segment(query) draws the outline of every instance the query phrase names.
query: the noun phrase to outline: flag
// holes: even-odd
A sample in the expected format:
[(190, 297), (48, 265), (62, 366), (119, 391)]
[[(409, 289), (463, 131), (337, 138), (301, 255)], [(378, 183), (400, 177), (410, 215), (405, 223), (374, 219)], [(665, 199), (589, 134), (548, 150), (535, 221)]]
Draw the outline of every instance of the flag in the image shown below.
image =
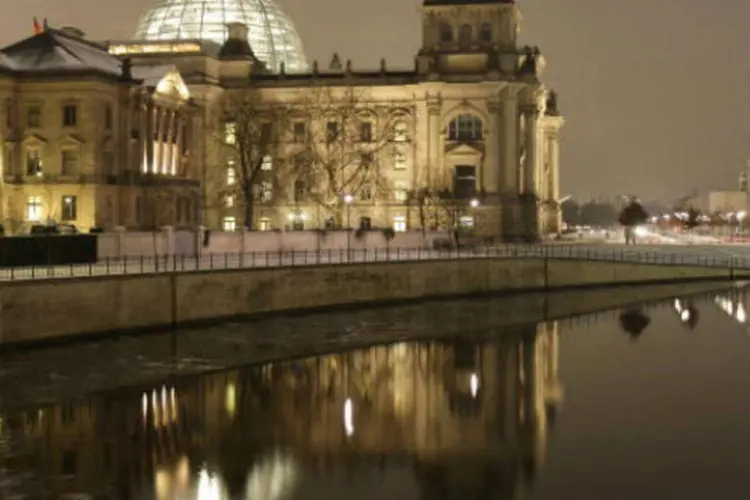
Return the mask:
[(36, 17), (37, 16), (34, 16), (33, 21), (33, 34), (36, 35), (41, 33), (42, 32), (42, 28), (39, 23)]

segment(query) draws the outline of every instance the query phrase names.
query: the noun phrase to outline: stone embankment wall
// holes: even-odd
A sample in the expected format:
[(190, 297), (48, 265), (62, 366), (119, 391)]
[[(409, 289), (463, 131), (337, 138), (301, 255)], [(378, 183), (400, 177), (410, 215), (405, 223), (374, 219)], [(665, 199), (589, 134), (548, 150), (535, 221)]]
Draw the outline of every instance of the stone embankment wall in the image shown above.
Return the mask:
[(5, 344), (108, 332), (127, 331), (195, 324), (267, 313), (337, 307), (362, 304), (513, 291), (549, 290), (572, 287), (657, 283), (693, 280), (729, 279), (729, 270), (694, 267), (565, 260), (480, 258), (476, 259), (394, 262), (267, 269), (253, 269), (130, 276), (9, 282), (0, 285), (0, 342)]

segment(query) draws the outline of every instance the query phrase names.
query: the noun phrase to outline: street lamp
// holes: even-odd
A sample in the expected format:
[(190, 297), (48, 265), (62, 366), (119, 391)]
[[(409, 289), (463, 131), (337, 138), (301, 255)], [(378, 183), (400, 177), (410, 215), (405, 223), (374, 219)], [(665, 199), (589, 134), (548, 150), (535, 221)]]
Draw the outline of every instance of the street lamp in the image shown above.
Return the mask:
[(351, 224), (350, 220), (351, 210), (351, 205), (354, 199), (351, 194), (346, 194), (343, 198), (347, 208), (347, 262), (351, 262)]
[(474, 198), (470, 200), (470, 204), (472, 212), (471, 214), (472, 220), (472, 230), (476, 236), (476, 228), (477, 224), (476, 217), (476, 210), (477, 208), (480, 204), (479, 200), (475, 198)]

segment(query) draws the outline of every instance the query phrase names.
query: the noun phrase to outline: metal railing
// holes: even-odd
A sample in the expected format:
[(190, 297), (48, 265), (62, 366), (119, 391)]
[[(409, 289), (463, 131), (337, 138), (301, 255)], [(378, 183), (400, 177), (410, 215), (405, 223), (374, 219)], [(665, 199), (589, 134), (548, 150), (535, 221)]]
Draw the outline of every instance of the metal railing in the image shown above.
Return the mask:
[(750, 248), (747, 258), (726, 254), (711, 248), (666, 246), (656, 247), (595, 246), (554, 244), (547, 245), (521, 244), (505, 244), (478, 248), (437, 250), (417, 248), (334, 249), (318, 251), (269, 251), (234, 253), (214, 253), (197, 256), (180, 255), (158, 256), (139, 256), (108, 258), (95, 263), (0, 268), (0, 281), (30, 280), (184, 272), (217, 271), (236, 269), (292, 267), (323, 265), (339, 265), (384, 262), (400, 262), (434, 260), (456, 260), (498, 258), (564, 259), (615, 262), (627, 262), (658, 265), (687, 266), (750, 270)]

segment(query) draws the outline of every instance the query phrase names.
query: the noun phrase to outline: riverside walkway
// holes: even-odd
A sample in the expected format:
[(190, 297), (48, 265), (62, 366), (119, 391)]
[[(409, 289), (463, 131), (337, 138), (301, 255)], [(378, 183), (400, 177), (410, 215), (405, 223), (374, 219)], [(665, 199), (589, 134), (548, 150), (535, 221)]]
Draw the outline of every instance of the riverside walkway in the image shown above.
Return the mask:
[(316, 251), (289, 251), (205, 254), (200, 256), (146, 256), (111, 258), (96, 263), (8, 268), (0, 268), (0, 281), (38, 280), (203, 271), (218, 271), (238, 269), (294, 267), (324, 265), (342, 265), (360, 263), (497, 258), (538, 258), (625, 262), (680, 266), (694, 266), (750, 270), (750, 246), (726, 245), (647, 245), (639, 246), (584, 244), (508, 244), (463, 250), (436, 250), (417, 248), (348, 249)]

